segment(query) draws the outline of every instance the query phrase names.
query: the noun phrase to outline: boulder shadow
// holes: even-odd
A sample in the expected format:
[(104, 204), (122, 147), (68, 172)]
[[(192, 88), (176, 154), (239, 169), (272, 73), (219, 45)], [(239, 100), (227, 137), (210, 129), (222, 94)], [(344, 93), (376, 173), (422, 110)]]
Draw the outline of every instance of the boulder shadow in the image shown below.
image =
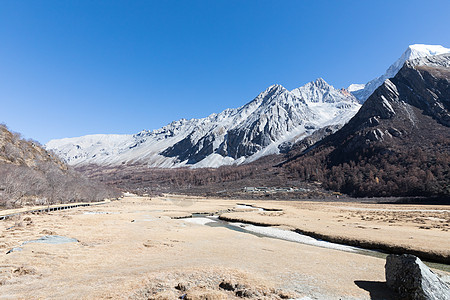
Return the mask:
[(360, 288), (365, 290), (369, 292), (370, 296), (370, 299), (375, 300), (393, 300), (398, 299), (398, 295), (388, 288), (386, 282), (376, 281), (367, 281), (357, 280), (353, 282)]

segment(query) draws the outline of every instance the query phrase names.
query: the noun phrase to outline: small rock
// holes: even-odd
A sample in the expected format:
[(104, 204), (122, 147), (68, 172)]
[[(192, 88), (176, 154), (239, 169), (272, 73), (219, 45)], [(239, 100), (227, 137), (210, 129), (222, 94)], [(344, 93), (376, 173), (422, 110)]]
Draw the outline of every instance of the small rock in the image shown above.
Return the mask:
[(239, 290), (235, 293), (237, 297), (246, 298), (250, 298), (254, 296), (254, 294), (251, 290), (245, 289), (241, 290)]
[(375, 116), (371, 117), (368, 121), (369, 125), (372, 126), (376, 126), (380, 124), (380, 123), (379, 119)]
[(379, 129), (369, 131), (366, 135), (366, 139), (367, 138), (372, 141), (376, 141), (381, 140), (383, 139), (384, 133)]
[(31, 268), (20, 266), (12, 271), (12, 273), (18, 276), (27, 275), (31, 275), (36, 273), (36, 271), (32, 268)]
[(401, 136), (402, 133), (398, 130), (396, 128), (392, 128), (392, 127), (388, 129), (388, 132), (393, 136), (397, 137)]
[(282, 299), (293, 299), (297, 296), (294, 293), (285, 291), (279, 291), (278, 296)]
[(23, 249), (19, 247), (14, 247), (16, 248), (13, 248), (7, 251), (6, 254), (9, 254), (16, 251), (22, 251)]
[(155, 245), (149, 240), (145, 242), (144, 241), (143, 246), (148, 248), (157, 246)]
[(219, 287), (225, 290), (230, 291), (234, 291), (235, 289), (235, 284), (229, 281), (223, 280), (219, 285)]
[(189, 288), (189, 284), (183, 283), (178, 283), (176, 287), (175, 285), (175, 289), (179, 290), (180, 291), (187, 291)]
[(450, 287), (437, 275), (433, 272), (416, 256), (407, 254), (399, 255), (394, 255), (392, 254), (387, 257), (385, 268), (386, 282), (389, 288), (398, 293), (401, 299), (422, 300), (443, 300), (450, 299)]

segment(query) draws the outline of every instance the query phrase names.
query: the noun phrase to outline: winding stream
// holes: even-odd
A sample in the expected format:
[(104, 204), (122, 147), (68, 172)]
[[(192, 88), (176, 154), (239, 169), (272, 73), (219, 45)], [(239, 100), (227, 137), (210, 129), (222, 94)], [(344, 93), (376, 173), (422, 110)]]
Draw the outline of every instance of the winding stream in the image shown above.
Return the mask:
[[(184, 218), (179, 220), (191, 223), (213, 227), (223, 227), (235, 231), (250, 234), (259, 237), (267, 237), (319, 247), (354, 253), (374, 257), (385, 259), (388, 254), (380, 251), (372, 250), (330, 242), (314, 238), (306, 235), (283, 229), (267, 226), (259, 226), (245, 223), (231, 222), (220, 220), (218, 215), (211, 216), (204, 214), (193, 214), (191, 218)], [(450, 272), (450, 265), (424, 261), (424, 263), (430, 267), (448, 272)], [(240, 205), (236, 208), (247, 208), (260, 210), (264, 209), (255, 207), (243, 205)]]

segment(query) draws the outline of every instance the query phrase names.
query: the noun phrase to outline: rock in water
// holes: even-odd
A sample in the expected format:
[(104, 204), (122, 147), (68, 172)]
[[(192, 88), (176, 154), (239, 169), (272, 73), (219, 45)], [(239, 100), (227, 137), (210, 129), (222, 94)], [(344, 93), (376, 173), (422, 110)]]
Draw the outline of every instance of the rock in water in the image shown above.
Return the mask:
[(443, 300), (450, 299), (450, 286), (440, 279), (440, 277), (434, 273), (416, 256), (407, 254), (399, 255), (390, 254), (386, 259), (385, 272), (386, 280), (388, 287), (399, 293), (400, 299), (423, 300)]

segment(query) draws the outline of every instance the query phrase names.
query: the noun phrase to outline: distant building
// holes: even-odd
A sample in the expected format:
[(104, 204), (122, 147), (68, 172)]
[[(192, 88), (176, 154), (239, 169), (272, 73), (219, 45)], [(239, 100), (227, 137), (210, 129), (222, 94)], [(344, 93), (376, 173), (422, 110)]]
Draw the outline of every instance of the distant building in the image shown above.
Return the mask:
[(283, 192), (306, 192), (310, 190), (308, 189), (292, 187), (244, 187), (244, 192), (264, 192), (268, 193)]

